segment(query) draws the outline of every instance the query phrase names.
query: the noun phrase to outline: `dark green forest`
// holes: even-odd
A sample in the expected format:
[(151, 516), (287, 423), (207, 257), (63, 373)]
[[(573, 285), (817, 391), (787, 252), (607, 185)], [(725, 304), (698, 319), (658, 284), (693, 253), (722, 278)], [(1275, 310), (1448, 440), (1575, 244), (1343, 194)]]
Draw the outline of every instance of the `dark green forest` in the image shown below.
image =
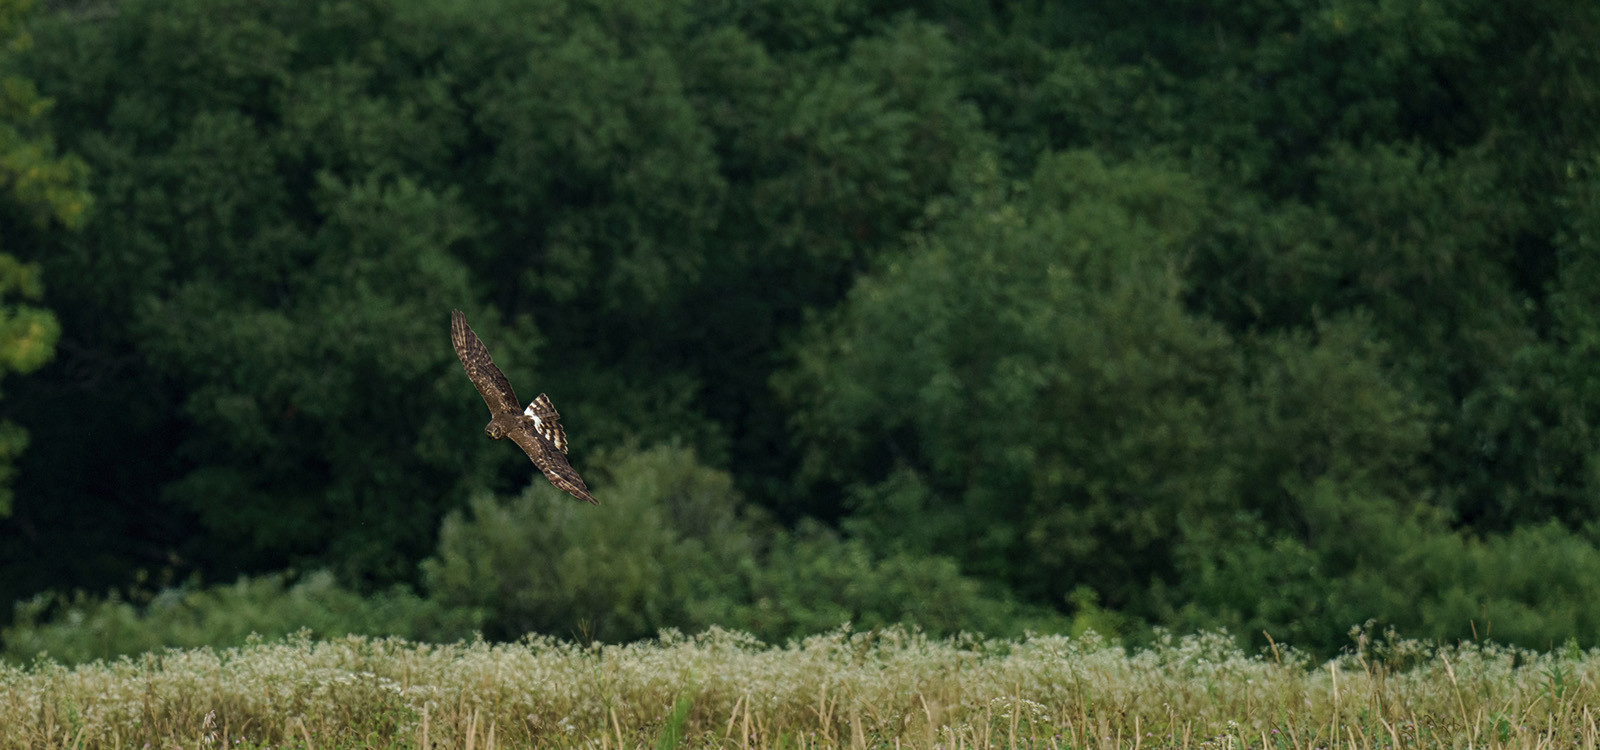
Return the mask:
[[(1119, 2), (818, 0), (560, 2), (552, 0), (149, 0), (0, 3), (0, 602), (15, 602), (0, 644), (9, 658), (76, 658), (293, 631), (513, 639), (529, 631), (614, 641), (722, 624), (775, 641), (837, 627), (911, 622), (932, 633), (1097, 630), (1137, 641), (1159, 630), (1227, 629), (1243, 640), (1337, 651), (1356, 627), (1445, 640), (1483, 638), (1535, 647), (1600, 641), (1600, 4), (1552, 0), (1287, 0)], [(561, 410), (576, 466), (602, 504), (587, 507), (553, 489), (514, 446), (483, 437), (487, 413), (449, 345), (449, 310), (461, 308), (525, 400), (545, 391)]]

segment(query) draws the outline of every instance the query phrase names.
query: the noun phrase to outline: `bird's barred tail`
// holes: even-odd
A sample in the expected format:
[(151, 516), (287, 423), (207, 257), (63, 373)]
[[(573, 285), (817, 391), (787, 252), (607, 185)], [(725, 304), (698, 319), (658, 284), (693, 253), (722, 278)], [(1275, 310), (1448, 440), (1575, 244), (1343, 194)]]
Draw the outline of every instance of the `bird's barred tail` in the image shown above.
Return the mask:
[(524, 414), (533, 420), (533, 426), (536, 431), (563, 453), (567, 453), (568, 445), (563, 426), (559, 422), (560, 416), (546, 394), (541, 393), (524, 409)]

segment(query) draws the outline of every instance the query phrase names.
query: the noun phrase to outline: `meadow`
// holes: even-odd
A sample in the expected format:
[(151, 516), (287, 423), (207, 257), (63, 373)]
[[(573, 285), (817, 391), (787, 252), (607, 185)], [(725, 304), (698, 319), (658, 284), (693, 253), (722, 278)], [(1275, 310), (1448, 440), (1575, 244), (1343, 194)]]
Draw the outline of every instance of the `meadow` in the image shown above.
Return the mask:
[(809, 747), (1252, 748), (1595, 747), (1600, 653), (1570, 646), (1542, 653), (1480, 643), (1442, 645), (1356, 633), (1351, 649), (1337, 659), (1318, 663), (1282, 645), (1247, 654), (1225, 633), (1163, 638), (1147, 648), (1127, 649), (1096, 637), (1033, 636), (1014, 640), (935, 638), (897, 628), (870, 632), (835, 631), (778, 647), (747, 635), (714, 629), (691, 637), (667, 631), (656, 640), (612, 647), (532, 637), (514, 644), (466, 643), (439, 645), (359, 637), (317, 641), (303, 635), (231, 648), (171, 650), (68, 668), (44, 658), (26, 667), (0, 666), (0, 747), (432, 748), (557, 747)]

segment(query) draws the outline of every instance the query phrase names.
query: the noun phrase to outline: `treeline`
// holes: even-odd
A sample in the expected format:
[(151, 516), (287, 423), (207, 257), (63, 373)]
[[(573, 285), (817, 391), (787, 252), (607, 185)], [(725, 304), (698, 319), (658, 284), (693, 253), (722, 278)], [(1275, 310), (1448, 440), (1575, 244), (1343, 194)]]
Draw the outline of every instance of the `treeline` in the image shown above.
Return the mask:
[[(1102, 3), (678, 2), (129, 0), (12, 17), (6, 79), (37, 87), (36, 106), (7, 109), (0, 249), (27, 281), (1, 290), (6, 320), (35, 320), (33, 342), (55, 341), (50, 362), (7, 362), (0, 453), (14, 467), (12, 513), (0, 523), (0, 598), (324, 569), (367, 617), (422, 637), (477, 627), (506, 638), (529, 629), (619, 639), (718, 622), (777, 639), (838, 624), (911, 619), (935, 629), (1216, 627), (1327, 650), (1368, 619), (1423, 638), (1490, 637), (1537, 647), (1600, 634), (1600, 7), (1570, 2)], [(447, 343), (449, 309), (463, 308), (515, 385), (555, 399), (600, 508), (575, 507), (545, 485), (518, 451), (480, 436), (486, 416)], [(121, 603), (79, 599), (19, 608), (8, 650), (55, 612), (123, 612)], [(305, 596), (272, 576), (237, 584), (237, 596)], [(39, 163), (53, 168), (51, 203), (21, 188)]]

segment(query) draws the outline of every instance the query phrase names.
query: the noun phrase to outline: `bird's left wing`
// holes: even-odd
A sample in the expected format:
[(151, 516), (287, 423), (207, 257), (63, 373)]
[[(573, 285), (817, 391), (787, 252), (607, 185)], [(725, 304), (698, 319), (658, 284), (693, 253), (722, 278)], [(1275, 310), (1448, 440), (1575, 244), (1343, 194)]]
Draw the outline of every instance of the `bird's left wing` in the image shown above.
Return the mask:
[(553, 485), (578, 499), (594, 504), (598, 504), (580, 476), (571, 466), (565, 454), (547, 439), (533, 430), (531, 419), (525, 418), (523, 426), (508, 435), (527, 455)]

